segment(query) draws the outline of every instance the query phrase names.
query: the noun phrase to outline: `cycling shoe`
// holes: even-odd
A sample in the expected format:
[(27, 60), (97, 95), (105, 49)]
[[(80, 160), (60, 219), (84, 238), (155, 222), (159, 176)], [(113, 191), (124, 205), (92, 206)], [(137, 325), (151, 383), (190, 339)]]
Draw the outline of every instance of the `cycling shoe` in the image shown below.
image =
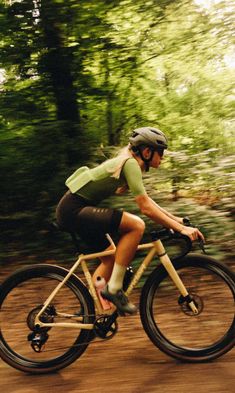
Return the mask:
[(108, 286), (107, 284), (103, 290), (101, 290), (101, 294), (104, 299), (108, 300), (114, 304), (117, 308), (118, 311), (120, 315), (131, 314), (136, 314), (137, 310), (137, 308), (134, 304), (130, 302), (122, 289), (118, 290), (117, 293), (113, 294), (108, 291)]

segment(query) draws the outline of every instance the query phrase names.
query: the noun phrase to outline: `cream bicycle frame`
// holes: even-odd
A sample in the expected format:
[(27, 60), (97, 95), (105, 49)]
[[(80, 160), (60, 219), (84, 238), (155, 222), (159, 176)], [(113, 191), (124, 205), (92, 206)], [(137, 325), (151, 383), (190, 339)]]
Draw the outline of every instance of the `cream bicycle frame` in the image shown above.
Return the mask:
[[(109, 255), (114, 255), (116, 251), (116, 247), (111, 237), (107, 233), (107, 237), (112, 247), (110, 250), (96, 253), (86, 254), (81, 254), (78, 258), (65, 277), (56, 287), (45, 301), (42, 308), (35, 318), (35, 325), (42, 327), (55, 327), (83, 329), (93, 330), (94, 326), (93, 324), (82, 323), (83, 317), (76, 316), (62, 313), (57, 313), (58, 316), (73, 319), (75, 322), (57, 322), (45, 323), (40, 320), (40, 317), (49, 305), (59, 291), (69, 278), (75, 272), (80, 264), (87, 282), (89, 291), (93, 299), (98, 312), (98, 314), (104, 314), (104, 311), (97, 295), (95, 287), (93, 283), (91, 275), (86, 262), (87, 261)], [(157, 255), (160, 261), (165, 268), (181, 295), (184, 297), (188, 296), (189, 294), (183, 283), (166, 252), (164, 247), (160, 239), (159, 239), (152, 242), (139, 245), (137, 250), (149, 250), (132, 279), (125, 293), (128, 296), (136, 286), (141, 277), (156, 255)], [(198, 311), (193, 301), (188, 304), (195, 315)], [(115, 306), (111, 310), (113, 313)]]

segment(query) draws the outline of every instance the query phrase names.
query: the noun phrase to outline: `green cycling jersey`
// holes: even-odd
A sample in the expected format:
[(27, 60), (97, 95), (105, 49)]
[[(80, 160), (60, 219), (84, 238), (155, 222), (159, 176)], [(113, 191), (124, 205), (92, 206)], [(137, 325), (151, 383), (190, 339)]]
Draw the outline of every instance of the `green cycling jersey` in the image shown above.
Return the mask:
[(66, 180), (66, 184), (72, 193), (76, 193), (82, 197), (94, 203), (98, 203), (104, 199), (114, 194), (121, 187), (128, 187), (132, 194), (135, 196), (141, 195), (146, 193), (143, 183), (141, 169), (135, 158), (128, 158), (120, 165), (122, 165), (119, 176), (113, 176), (113, 168), (117, 167), (120, 162), (120, 158), (116, 157), (105, 162), (92, 169), (85, 167), (80, 168), (75, 172)]

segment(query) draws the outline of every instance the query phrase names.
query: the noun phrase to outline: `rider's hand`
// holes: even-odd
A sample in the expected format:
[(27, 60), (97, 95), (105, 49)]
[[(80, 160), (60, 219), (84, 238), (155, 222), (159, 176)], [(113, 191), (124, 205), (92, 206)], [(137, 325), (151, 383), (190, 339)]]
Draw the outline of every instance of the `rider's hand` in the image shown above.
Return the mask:
[(191, 240), (192, 241), (199, 239), (201, 239), (204, 243), (205, 241), (205, 239), (203, 235), (199, 230), (198, 228), (193, 227), (183, 226), (183, 229), (179, 232), (182, 234), (188, 236)]

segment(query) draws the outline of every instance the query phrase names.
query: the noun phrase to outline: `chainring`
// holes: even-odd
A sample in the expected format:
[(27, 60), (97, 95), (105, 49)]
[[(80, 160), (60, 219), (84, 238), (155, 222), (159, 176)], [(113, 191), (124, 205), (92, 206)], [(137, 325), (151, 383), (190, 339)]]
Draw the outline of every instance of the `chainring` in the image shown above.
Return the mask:
[(94, 324), (94, 330), (97, 336), (103, 339), (111, 339), (117, 332), (118, 328), (118, 324), (116, 320), (114, 321), (111, 320), (111, 316), (102, 316), (98, 318), (97, 318)]

